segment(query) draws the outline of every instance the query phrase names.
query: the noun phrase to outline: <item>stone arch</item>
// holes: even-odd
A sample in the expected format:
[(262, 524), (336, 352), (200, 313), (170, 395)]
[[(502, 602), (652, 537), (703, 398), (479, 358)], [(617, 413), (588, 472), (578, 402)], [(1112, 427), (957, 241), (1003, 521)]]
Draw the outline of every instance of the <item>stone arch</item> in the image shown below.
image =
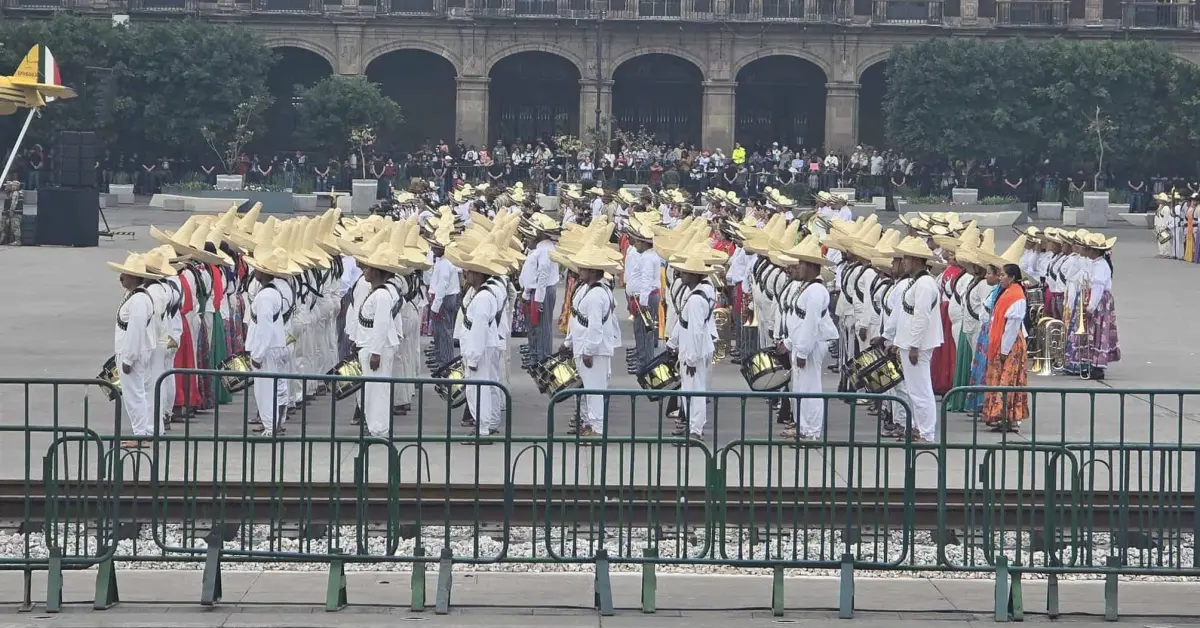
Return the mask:
[(335, 68), (318, 50), (290, 45), (275, 45), (272, 49), (277, 55), (266, 76), (266, 86), (272, 100), (265, 117), (266, 123), (265, 133), (254, 141), (255, 150), (266, 153), (291, 152), (295, 150), (307, 150), (311, 149), (310, 138), (297, 133), (299, 121), (298, 108), (302, 100), (296, 92), (296, 88), (309, 88), (335, 73)]
[(294, 48), (314, 53), (319, 55), (327, 61), (332, 69), (336, 70), (337, 66), (337, 56), (333, 50), (325, 46), (315, 42), (292, 37), (266, 37), (264, 43), (269, 49), (276, 50), (282, 48)]
[(883, 105), (887, 87), (886, 72), (888, 61), (886, 57), (875, 56), (875, 62), (863, 68), (858, 76), (859, 90), (857, 107), (858, 141), (862, 144), (878, 149), (886, 148), (886, 129)]
[(379, 54), (363, 67), (362, 71), (368, 80), (378, 85), (381, 92), (399, 104), (406, 122), (378, 139), (383, 149), (414, 153), (428, 142), (453, 143), (455, 130), (457, 93), (456, 79), (457, 71), (452, 61), (439, 53), (422, 48), (406, 46)]
[(807, 50), (791, 46), (778, 46), (759, 49), (745, 55), (736, 60), (732, 67), (732, 73), (734, 77), (747, 65), (764, 57), (777, 56), (784, 56), (795, 57), (810, 62), (823, 72), (827, 82), (833, 80), (833, 69), (827, 61)]
[(479, 73), (485, 76), (490, 75), (495, 65), (504, 59), (523, 52), (544, 52), (561, 57), (572, 63), (581, 76), (585, 76), (586, 63), (583, 58), (567, 48), (541, 42), (524, 42), (503, 48), (490, 55), (486, 67)]
[(793, 149), (821, 147), (824, 143), (828, 76), (817, 64), (805, 58), (792, 55), (781, 54), (760, 57), (741, 66), (735, 75), (735, 137), (739, 142), (752, 148), (747, 150), (767, 150), (776, 142)]
[(463, 65), (460, 57), (447, 47), (430, 42), (407, 40), (393, 41), (376, 46), (368, 51), (363, 57), (362, 66), (359, 70), (364, 73), (371, 62), (391, 52), (400, 52), (406, 50), (421, 50), (435, 54), (447, 60), (454, 68), (456, 76), (461, 76), (463, 72)]
[(858, 64), (855, 75), (857, 82), (861, 82), (861, 78), (866, 71), (877, 65), (886, 61), (892, 54), (893, 50), (889, 49), (870, 54)]
[(640, 56), (659, 54), (677, 57), (689, 62), (699, 71), (702, 82), (710, 79), (707, 65), (702, 58), (685, 50), (673, 47), (661, 46), (650, 46), (648, 47), (639, 47), (622, 53), (613, 59), (608, 68), (607, 80), (613, 80), (616, 69), (625, 63)]
[(703, 106), (703, 95), (705, 76), (702, 67), (687, 57), (671, 52), (663, 52), (647, 49), (638, 54), (618, 57), (619, 63), (614, 63), (612, 71), (612, 118), (617, 128), (628, 131), (644, 129), (660, 141), (699, 145), (701, 141)]
[(489, 145), (499, 140), (506, 145), (519, 141), (526, 144), (564, 134), (572, 134), (579, 128), (581, 72), (575, 61), (555, 51), (531, 48), (509, 54), (497, 60), (489, 68), (488, 117)]

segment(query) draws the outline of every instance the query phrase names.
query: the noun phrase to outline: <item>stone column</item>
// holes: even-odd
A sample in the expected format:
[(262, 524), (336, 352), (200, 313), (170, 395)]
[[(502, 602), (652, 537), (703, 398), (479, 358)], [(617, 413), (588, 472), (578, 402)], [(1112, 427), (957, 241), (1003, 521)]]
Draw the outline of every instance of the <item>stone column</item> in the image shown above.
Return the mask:
[(613, 81), (604, 81), (599, 83), (599, 89), (597, 89), (597, 81), (593, 79), (580, 79), (580, 97), (578, 135), (585, 143), (589, 141), (589, 130), (595, 126), (595, 112), (599, 98), (600, 115), (602, 120), (609, 120), (608, 125), (611, 129), (612, 103), (612, 89)]
[(857, 110), (859, 85), (855, 83), (831, 82), (826, 85), (827, 95), (825, 129), (825, 149), (832, 151), (850, 149), (856, 144), (857, 136)]
[(979, 0), (962, 0), (961, 5), (961, 23), (964, 25), (974, 25), (978, 23), (978, 12)]
[(704, 81), (702, 124), (702, 150), (712, 150), (720, 148), (727, 153), (732, 150), (735, 130), (735, 101), (736, 81), (727, 80)]
[(488, 88), (489, 78), (485, 76), (457, 76), (456, 113), (456, 138), (462, 138), (466, 145), (487, 146), (489, 92)]

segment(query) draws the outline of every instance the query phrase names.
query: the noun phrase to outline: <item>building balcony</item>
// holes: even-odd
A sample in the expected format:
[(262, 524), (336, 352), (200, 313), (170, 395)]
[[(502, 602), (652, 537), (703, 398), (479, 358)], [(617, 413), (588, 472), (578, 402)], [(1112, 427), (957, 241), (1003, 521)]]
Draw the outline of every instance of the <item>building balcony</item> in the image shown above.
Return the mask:
[(199, 9), (199, 0), (128, 0), (128, 7), (131, 12), (164, 13), (179, 13), (194, 12)]
[(322, 0), (252, 0), (251, 10), (255, 12), (270, 13), (303, 14), (319, 14), (324, 12), (326, 3)]
[(872, 22), (882, 24), (915, 25), (941, 25), (943, 21), (943, 0), (874, 0)]
[(73, 9), (77, 4), (72, 0), (3, 0), (3, 6), (8, 9), (27, 10), (48, 10)]
[[(651, 20), (705, 22), (717, 21), (762, 22), (831, 22), (849, 18), (846, 0), (609, 0), (594, 4), (589, 0), (477, 0), (473, 9), (463, 9), (473, 16), (504, 18), (516, 17), (535, 18), (595, 19), (602, 15), (607, 20)], [(394, 3), (412, 0), (390, 0)]]
[(1194, 26), (1194, 4), (1190, 2), (1156, 2), (1135, 1), (1122, 3), (1122, 26), (1126, 28), (1150, 29), (1191, 30)]
[(1070, 0), (998, 0), (996, 4), (996, 24), (1000, 26), (1025, 27), (1052, 27), (1064, 28), (1068, 26)]

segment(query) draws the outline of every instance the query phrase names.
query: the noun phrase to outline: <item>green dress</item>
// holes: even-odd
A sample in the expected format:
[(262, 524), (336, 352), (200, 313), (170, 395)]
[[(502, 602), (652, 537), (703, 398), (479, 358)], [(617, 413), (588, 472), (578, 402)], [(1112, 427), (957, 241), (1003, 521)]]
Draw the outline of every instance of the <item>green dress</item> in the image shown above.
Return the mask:
[[(226, 334), (223, 320), (219, 312), (213, 312), (210, 338), (211, 344), (210, 357), (212, 368), (218, 368), (227, 359)], [(233, 399), (232, 395), (221, 381), (216, 389), (216, 403), (221, 404), (231, 403)]]

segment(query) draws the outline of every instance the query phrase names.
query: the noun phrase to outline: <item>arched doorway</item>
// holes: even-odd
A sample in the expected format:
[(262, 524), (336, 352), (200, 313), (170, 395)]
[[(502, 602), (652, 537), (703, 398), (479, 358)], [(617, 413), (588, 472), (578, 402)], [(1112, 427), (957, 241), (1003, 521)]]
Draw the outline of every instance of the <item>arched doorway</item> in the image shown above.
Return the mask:
[(796, 57), (775, 55), (755, 60), (742, 67), (738, 72), (735, 101), (736, 123), (735, 139), (744, 145), (757, 148), (770, 147), (775, 141), (792, 148), (820, 148), (824, 141), (826, 94), (826, 77), (822, 69), (812, 62)]
[(615, 128), (630, 131), (642, 128), (653, 135), (656, 140), (673, 144), (682, 143), (699, 146), (701, 139), (701, 128), (703, 89), (702, 84), (704, 79), (702, 71), (692, 62), (670, 54), (652, 53), (627, 60), (615, 69), (613, 76), (612, 103)]
[(518, 141), (523, 144), (548, 139), (557, 135), (575, 135), (579, 131), (580, 73), (574, 63), (556, 54), (540, 51), (525, 51), (505, 57), (494, 64), (489, 74), (489, 144), (493, 145), (499, 140), (508, 145)]
[(887, 61), (882, 61), (867, 68), (860, 76), (858, 123), (858, 133), (859, 143), (875, 148), (884, 148), (886, 143), (886, 127), (883, 109), (883, 103), (887, 88)]
[(370, 61), (365, 72), (366, 78), (380, 86), (381, 93), (399, 103), (404, 122), (386, 137), (378, 138), (385, 150), (400, 152), (417, 152), (427, 140), (432, 144), (441, 141), (453, 146), (455, 140), (456, 80), (457, 73), (453, 64), (442, 56), (425, 50), (406, 49), (386, 53)]
[(324, 57), (312, 51), (293, 47), (281, 47), (275, 49), (278, 59), (267, 75), (267, 85), (273, 102), (266, 115), (267, 127), (266, 134), (258, 144), (269, 154), (307, 149), (303, 132), (297, 134), (296, 87), (310, 87), (334, 72), (331, 65)]

